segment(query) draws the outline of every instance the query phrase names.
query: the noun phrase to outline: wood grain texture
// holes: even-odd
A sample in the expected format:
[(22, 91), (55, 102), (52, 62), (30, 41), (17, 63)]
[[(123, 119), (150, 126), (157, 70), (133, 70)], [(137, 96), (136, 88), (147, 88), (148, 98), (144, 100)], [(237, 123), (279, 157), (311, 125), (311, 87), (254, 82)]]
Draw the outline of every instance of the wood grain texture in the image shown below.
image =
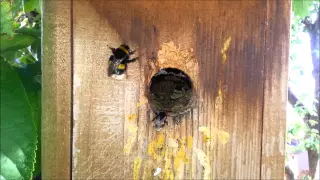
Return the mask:
[(43, 41), (42, 44), (43, 53), (42, 51), (43, 58), (42, 69), (43, 74), (42, 79), (42, 146), (42, 170), (41, 174), (43, 179), (70, 179), (71, 166), (70, 163), (70, 150), (71, 114), (71, 79), (71, 23), (71, 0), (57, 1), (46, 0), (42, 2)]
[(285, 145), (286, 114), (287, 94), (288, 68), (290, 35), (290, 23), (289, 19), (290, 15), (291, 4), (286, 1), (267, 1), (266, 22), (267, 22), (266, 37), (265, 60), (265, 68), (264, 95), (263, 116), (264, 120), (263, 125), (262, 143), (261, 172), (261, 179), (276, 179), (282, 178), (285, 170), (284, 168), (285, 162)]
[[(150, 153), (150, 144), (157, 143), (164, 137), (167, 144), (169, 138), (183, 141), (189, 137), (193, 139), (191, 148), (186, 151), (190, 163), (184, 163), (179, 171), (171, 167), (175, 179), (202, 179), (206, 177), (213, 179), (258, 179), (273, 178), (282, 179), (284, 175), (285, 109), (287, 69), (290, 1), (122, 1), (84, 0), (73, 3), (74, 48), (74, 69), (73, 86), (74, 92), (73, 166), (72, 175), (74, 179), (130, 179), (136, 176), (148, 179), (155, 168), (161, 167), (163, 171), (161, 177), (165, 176), (165, 167), (173, 166), (176, 159), (165, 158), (171, 154), (176, 154), (175, 149), (164, 148), (167, 152), (159, 152), (154, 158)], [(180, 48), (176, 54), (184, 50), (189, 50), (197, 62), (195, 68), (186, 68), (187, 74), (193, 74), (192, 79), (195, 84), (195, 106), (181, 118), (181, 124), (175, 126), (169, 117), (169, 126), (159, 133), (155, 131), (150, 120), (154, 115), (147, 104), (137, 108), (136, 103), (145, 101), (149, 80), (155, 69), (167, 66), (182, 68), (183, 64), (174, 59), (169, 59), (167, 63), (152, 63), (152, 59), (159, 59), (164, 45), (170, 42)], [(107, 75), (107, 61), (111, 53), (107, 45), (116, 47), (125, 42), (135, 49), (140, 57), (140, 61), (129, 65), (128, 78), (123, 81), (111, 80)], [(203, 144), (203, 133), (199, 132), (199, 127), (207, 127), (212, 135), (217, 129), (230, 133), (230, 140), (225, 144), (215, 142), (211, 145)], [(199, 154), (200, 149), (208, 158), (206, 169)], [(128, 141), (132, 146), (129, 151), (123, 150), (128, 148)], [(136, 114), (136, 118), (128, 119), (131, 114)], [(224, 48), (228, 43), (230, 39), (230, 48)], [(161, 153), (165, 154), (161, 159)], [(137, 131), (132, 130), (136, 127)]]

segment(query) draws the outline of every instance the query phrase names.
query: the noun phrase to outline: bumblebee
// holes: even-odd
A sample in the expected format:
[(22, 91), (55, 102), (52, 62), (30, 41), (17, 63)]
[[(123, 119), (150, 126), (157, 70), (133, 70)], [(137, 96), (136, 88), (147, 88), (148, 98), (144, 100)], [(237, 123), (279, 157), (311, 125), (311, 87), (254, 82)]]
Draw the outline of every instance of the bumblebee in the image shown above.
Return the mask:
[(157, 111), (156, 116), (152, 121), (154, 121), (154, 126), (157, 131), (161, 130), (165, 125), (168, 125), (168, 122), (166, 120), (167, 118), (167, 114), (164, 112), (158, 112)]
[(125, 73), (127, 68), (127, 64), (133, 62), (134, 62), (138, 59), (137, 57), (132, 59), (129, 57), (135, 53), (135, 50), (132, 51), (128, 45), (124, 44), (123, 44), (116, 48), (108, 47), (111, 49), (112, 53), (112, 54), (109, 58), (109, 64), (108, 73), (109, 77), (112, 77), (116, 79), (122, 79), (125, 77)]
[(193, 93), (192, 88), (192, 82), (189, 76), (182, 71), (178, 69), (172, 68), (163, 68), (151, 78), (149, 89), (149, 97), (151, 109), (155, 112), (156, 116), (153, 120), (155, 129), (159, 131), (162, 128), (169, 123), (166, 120), (168, 116), (172, 117), (174, 123), (178, 124), (180, 121), (183, 114), (190, 109), (191, 104), (193, 99), (192, 98)]

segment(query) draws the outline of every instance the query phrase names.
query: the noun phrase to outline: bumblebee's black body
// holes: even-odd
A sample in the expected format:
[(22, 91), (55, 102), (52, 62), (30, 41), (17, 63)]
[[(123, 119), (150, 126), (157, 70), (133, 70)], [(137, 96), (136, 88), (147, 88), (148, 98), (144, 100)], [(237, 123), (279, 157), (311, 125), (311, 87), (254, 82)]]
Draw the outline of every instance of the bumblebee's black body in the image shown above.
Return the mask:
[(152, 120), (156, 122), (155, 123), (154, 127), (158, 130), (159, 130), (165, 126), (166, 125), (168, 125), (168, 122), (166, 121), (167, 117), (167, 114), (164, 112), (157, 112), (156, 115), (156, 117)]
[(137, 60), (137, 58), (130, 59), (130, 56), (136, 51), (132, 51), (127, 44), (123, 44), (117, 48), (109, 48), (112, 50), (113, 56), (112, 54), (109, 58), (109, 65), (108, 74), (109, 76), (114, 75), (120, 75), (124, 74), (127, 68), (127, 63), (133, 62)]

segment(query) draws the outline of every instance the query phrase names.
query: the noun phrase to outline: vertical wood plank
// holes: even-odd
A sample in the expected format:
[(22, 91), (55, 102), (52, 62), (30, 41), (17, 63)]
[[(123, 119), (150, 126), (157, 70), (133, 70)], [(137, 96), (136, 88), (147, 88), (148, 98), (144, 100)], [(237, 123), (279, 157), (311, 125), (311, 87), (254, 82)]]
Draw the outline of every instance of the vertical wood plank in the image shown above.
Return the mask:
[(286, 116), (287, 93), (288, 69), (290, 35), (290, 17), (291, 1), (287, 0), (285, 1), (267, 1), (266, 31), (265, 66), (264, 96), (263, 115), (262, 145), (261, 164), (261, 179), (279, 179), (284, 177), (285, 157), (285, 148)]
[(43, 32), (42, 53), (43, 57), (42, 64), (42, 130), (42, 179), (70, 179), (71, 166), (70, 157), (70, 147), (71, 141), (70, 137), (71, 123), (71, 70), (71, 18), (71, 0), (57, 1), (46, 0), (42, 2), (42, 12)]

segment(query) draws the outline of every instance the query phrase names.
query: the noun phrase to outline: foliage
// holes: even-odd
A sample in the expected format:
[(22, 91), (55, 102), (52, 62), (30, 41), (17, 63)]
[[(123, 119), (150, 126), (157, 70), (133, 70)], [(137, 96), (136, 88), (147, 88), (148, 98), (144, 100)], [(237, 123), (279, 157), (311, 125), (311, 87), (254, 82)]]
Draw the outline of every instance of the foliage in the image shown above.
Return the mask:
[[(309, 128), (311, 127), (307, 125), (314, 125), (318, 123), (317, 121), (313, 120), (308, 120), (307, 124), (301, 121), (293, 119), (291, 119), (287, 129), (287, 142), (288, 144), (287, 149), (287, 153), (292, 154), (290, 153), (295, 153), (308, 150), (306, 149), (310, 148), (319, 152), (320, 154), (320, 147), (319, 149), (320, 139), (319, 132), (318, 130), (314, 128)], [(302, 107), (295, 107), (296, 111), (300, 112), (302, 111), (298, 109)]]
[(35, 153), (37, 138), (35, 123), (33, 120), (33, 115), (30, 104), (22, 83), (18, 76), (16, 71), (5, 61), (1, 60), (1, 87), (0, 91), (1, 95), (1, 176), (5, 179), (19, 179), (23, 178), (28, 179), (32, 179), (32, 173), (34, 169)]
[(296, 18), (301, 19), (309, 15), (310, 13), (310, 9), (312, 6), (316, 1), (308, 0), (293, 0), (292, 3), (292, 8)]
[[(1, 139), (1, 148), (11, 149), (10, 158), (6, 160), (6, 165), (3, 159), (4, 155), (1, 149), (1, 178), (12, 179), (11, 177), (22, 177), (25, 179), (29, 179), (40, 174), (41, 160), (41, 138), (40, 136), (41, 106), (41, 21), (40, 0), (1, 0), (1, 7), (0, 50), (1, 76), (7, 79), (1, 79), (1, 85), (10, 80), (11, 84), (3, 87), (5, 92), (7, 88), (11, 88), (14, 95), (12, 98), (17, 98), (12, 101), (9, 93), (3, 99), (1, 90), (1, 137), (8, 138), (4, 140)], [(2, 118), (2, 108), (7, 108), (12, 106), (12, 110), (7, 112), (12, 114)], [(19, 170), (12, 169), (12, 173), (8, 176), (5, 172), (14, 166)], [(22, 136), (18, 133), (23, 133), (24, 129), (29, 131), (27, 136)], [(37, 142), (36, 146), (25, 146), (29, 142)], [(14, 118), (18, 119), (18, 114), (23, 115), (20, 119), (21, 123), (14, 121)], [(16, 107), (10, 104), (8, 100), (16, 103)], [(21, 146), (20, 151), (12, 151), (12, 149), (16, 149)], [(16, 134), (13, 134), (11, 130), (15, 130)], [(6, 126), (8, 131), (3, 130)], [(6, 73), (12, 76), (5, 76)], [(14, 141), (9, 141), (11, 137)], [(34, 128), (30, 129), (31, 124)], [(18, 89), (12, 89), (14, 86)], [(5, 126), (2, 124), (10, 124)], [(34, 141), (36, 137), (38, 141)]]
[(294, 110), (298, 115), (294, 118), (288, 119), (287, 128), (287, 147), (286, 149), (287, 155), (303, 151), (309, 151), (309, 164), (310, 168), (309, 172), (301, 173), (299, 179), (311, 179), (314, 174), (313, 169), (315, 169), (314, 165), (318, 159), (310, 154), (310, 150), (316, 154), (320, 152), (320, 139), (319, 132), (316, 128), (319, 121), (317, 117), (317, 112), (315, 105), (318, 101), (319, 96), (315, 95), (312, 84), (302, 83), (300, 82), (307, 82), (312, 83), (311, 78), (312, 80), (312, 60), (311, 53), (318, 50), (312, 48), (306, 43), (310, 43), (310, 38), (308, 30), (304, 23), (306, 19), (313, 24), (320, 6), (320, 0), (292, 0), (292, 6), (293, 14), (291, 22), (291, 37), (290, 52), (289, 75), (289, 87), (293, 93), (296, 89), (296, 93), (295, 95), (300, 102), (296, 103), (294, 106)]

